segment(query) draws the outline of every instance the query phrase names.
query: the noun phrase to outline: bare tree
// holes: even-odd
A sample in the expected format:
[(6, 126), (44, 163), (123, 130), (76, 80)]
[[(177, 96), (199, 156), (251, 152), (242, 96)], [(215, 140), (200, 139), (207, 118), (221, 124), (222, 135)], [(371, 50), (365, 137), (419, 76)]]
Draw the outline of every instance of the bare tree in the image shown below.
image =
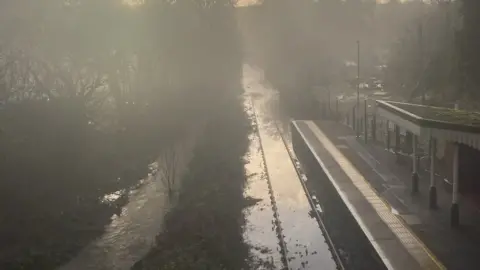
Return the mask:
[(184, 152), (185, 148), (182, 142), (182, 140), (178, 140), (177, 142), (169, 144), (164, 148), (159, 159), (159, 175), (160, 179), (164, 185), (168, 192), (169, 196), (173, 195), (175, 191), (177, 182), (176, 181), (180, 176), (181, 171), (184, 164)]

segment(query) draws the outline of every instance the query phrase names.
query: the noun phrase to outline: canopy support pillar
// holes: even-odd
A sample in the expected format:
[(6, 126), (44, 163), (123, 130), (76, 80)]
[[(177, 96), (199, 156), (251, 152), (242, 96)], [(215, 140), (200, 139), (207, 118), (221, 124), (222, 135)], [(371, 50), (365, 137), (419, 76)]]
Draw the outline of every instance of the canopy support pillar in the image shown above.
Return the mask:
[(417, 194), (419, 190), (419, 185), (418, 166), (418, 147), (417, 143), (418, 137), (414, 134), (412, 134), (412, 159), (413, 163), (412, 182), (412, 194)]
[(396, 123), (394, 127), (395, 142), (395, 146), (394, 150), (395, 152), (397, 164), (400, 160), (399, 154), (400, 148), (400, 130), (398, 125)]
[(429, 205), (430, 209), (436, 209), (438, 208), (437, 199), (437, 192), (435, 176), (435, 169), (436, 147), (436, 140), (432, 137), (431, 136), (429, 141), (430, 167), (430, 180), (429, 201)]
[(386, 147), (387, 150), (390, 151), (390, 132), (389, 128), (390, 122), (389, 120), (386, 120)]
[(452, 200), (450, 218), (452, 228), (457, 228), (459, 225), (459, 207), (458, 203), (459, 183), (459, 145), (455, 143), (454, 146), (453, 168), (453, 179)]

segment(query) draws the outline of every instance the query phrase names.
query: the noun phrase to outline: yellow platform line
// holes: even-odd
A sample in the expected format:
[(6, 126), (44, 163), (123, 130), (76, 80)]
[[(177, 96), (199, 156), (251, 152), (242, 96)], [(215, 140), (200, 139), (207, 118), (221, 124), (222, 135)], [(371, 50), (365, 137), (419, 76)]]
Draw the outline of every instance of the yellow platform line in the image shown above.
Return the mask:
[(390, 205), (383, 199), (357, 169), (353, 165), (337, 148), (319, 128), (313, 121), (304, 121), (324, 147), (338, 164), (356, 187), (375, 210), (379, 216), (383, 221), (398, 238), (405, 248), (420, 265), (424, 269), (447, 269), (434, 255), (426, 246), (411, 230), (400, 218), (392, 213)]

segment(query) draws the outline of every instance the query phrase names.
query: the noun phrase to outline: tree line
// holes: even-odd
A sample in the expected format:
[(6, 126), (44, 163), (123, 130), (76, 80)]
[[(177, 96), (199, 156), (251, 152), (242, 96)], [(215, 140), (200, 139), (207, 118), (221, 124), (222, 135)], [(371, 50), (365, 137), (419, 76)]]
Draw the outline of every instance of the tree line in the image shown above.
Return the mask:
[(346, 89), (345, 81), (356, 81), (357, 48), (356, 41), (360, 41), (360, 80), (366, 80), (370, 77), (378, 77), (382, 79), (386, 90), (397, 94), (407, 100), (421, 99), (424, 95), (435, 104), (447, 104), (460, 100), (478, 101), (476, 49), (477, 40), (478, 2), (466, 0), (456, 1), (446, 0), (424, 1), (420, 0), (408, 1), (393, 0), (380, 4), (375, 1), (347, 0), (348, 1), (332, 0), (317, 1), (311, 0), (290, 1), (284, 0), (275, 1), (265, 0), (259, 9), (258, 26), (249, 37), (256, 40), (257, 59), (264, 67), (272, 82), (283, 92), (308, 91), (312, 86), (324, 88), (328, 87)]
[[(0, 269), (14, 269), (20, 265), (24, 267), (48, 268), (65, 259), (64, 255), (51, 254), (52, 246), (72, 237), (82, 238), (72, 227), (82, 224), (97, 224), (101, 228), (111, 217), (110, 206), (100, 205), (100, 197), (107, 193), (131, 186), (147, 174), (148, 163), (153, 162), (160, 153), (188, 133), (195, 122), (207, 121), (236, 96), (240, 88), (242, 65), (242, 53), (234, 16), (234, 2), (229, 0), (216, 1), (202, 0), (181, 1), (159, 0), (128, 1), (114, 0), (7, 0), (0, 3), (0, 168), (1, 214), (10, 222), (0, 224), (6, 234), (16, 236), (36, 234), (32, 222), (41, 221), (45, 230), (38, 239), (32, 237), (25, 243), (4, 241), (0, 247)], [(26, 245), (31, 252), (24, 251)]]

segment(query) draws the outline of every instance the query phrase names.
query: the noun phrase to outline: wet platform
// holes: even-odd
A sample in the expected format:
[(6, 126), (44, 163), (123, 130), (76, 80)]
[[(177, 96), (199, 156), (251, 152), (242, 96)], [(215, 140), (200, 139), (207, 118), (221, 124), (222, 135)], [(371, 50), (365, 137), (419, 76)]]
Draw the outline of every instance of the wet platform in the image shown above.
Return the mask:
[(348, 145), (344, 139), (351, 136), (353, 131), (339, 124), (333, 123), (320, 127), (312, 121), (294, 121), (292, 125), (292, 135), (296, 143), (304, 144), (304, 148), (308, 149), (321, 167), (327, 178), (331, 183), (378, 254), (385, 265), (389, 269), (446, 269), (412, 230), (410, 226), (396, 213), (396, 209), (380, 194), (377, 188), (370, 183), (373, 178), (381, 179), (381, 175), (375, 170), (363, 159), (359, 157), (359, 152)]
[(447, 269), (478, 269), (478, 259), (480, 255), (480, 211), (475, 203), (460, 195), (460, 227), (453, 229), (450, 222), (451, 187), (442, 185), (444, 178), (437, 175), (437, 209), (429, 209), (429, 195), (430, 179), (429, 173), (424, 166), (420, 166), (419, 175), (419, 192), (412, 196), (411, 189), (411, 165), (398, 163), (394, 153), (385, 149), (385, 145), (369, 141), (366, 145), (363, 140), (357, 140), (351, 129), (333, 122), (323, 121), (316, 121), (317, 124), (327, 137), (341, 146), (339, 150), (363, 173), (370, 176), (366, 178), (382, 198), (389, 204), (393, 211), (433, 253)]

